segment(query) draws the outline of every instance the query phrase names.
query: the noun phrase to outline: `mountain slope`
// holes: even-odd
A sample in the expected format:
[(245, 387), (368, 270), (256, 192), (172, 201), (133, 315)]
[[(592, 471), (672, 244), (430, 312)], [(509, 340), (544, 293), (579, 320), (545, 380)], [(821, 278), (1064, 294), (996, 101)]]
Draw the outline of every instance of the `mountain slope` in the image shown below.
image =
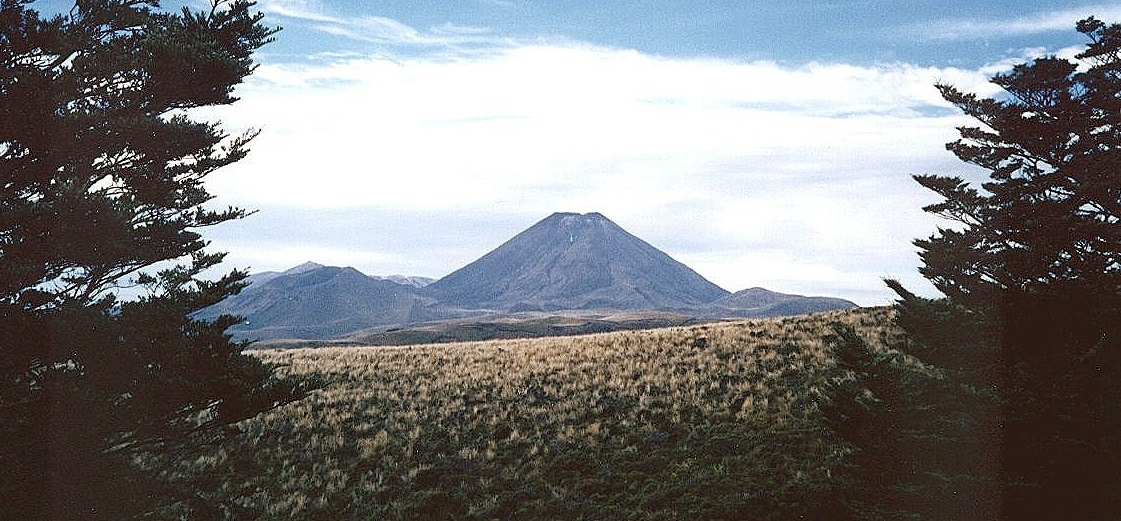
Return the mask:
[(700, 315), (713, 318), (746, 318), (784, 316), (854, 308), (858, 307), (855, 303), (843, 299), (828, 297), (810, 297), (780, 293), (760, 288), (750, 288), (726, 296), (698, 309)]
[(269, 340), (286, 338), (307, 339), (321, 339), (337, 337), (357, 330), (374, 326), (416, 322), (456, 316), (442, 313), (431, 298), (420, 295), (415, 287), (367, 276), (352, 268), (329, 267), (308, 263), (282, 273), (269, 273), (251, 277), (251, 285), (238, 294), (202, 311), (199, 317), (208, 318), (223, 314), (241, 315), (246, 320), (230, 328), (230, 332), (239, 338)]
[(458, 307), (507, 311), (551, 311), (567, 309), (669, 310), (689, 309), (726, 296), (728, 292), (705, 279), (691, 269), (626, 231), (599, 213), (555, 213), (522, 232), (481, 258), (424, 288), (425, 294)]
[(402, 285), (420, 288), (427, 286), (436, 280), (432, 278), (417, 276), (390, 275), (392, 276), (378, 276), (373, 278), (390, 281)]
[(292, 275), (308, 271), (326, 266), (310, 261), (281, 272), (270, 271), (251, 274), (244, 281), (251, 287), (262, 284), (268, 281), (283, 275)]

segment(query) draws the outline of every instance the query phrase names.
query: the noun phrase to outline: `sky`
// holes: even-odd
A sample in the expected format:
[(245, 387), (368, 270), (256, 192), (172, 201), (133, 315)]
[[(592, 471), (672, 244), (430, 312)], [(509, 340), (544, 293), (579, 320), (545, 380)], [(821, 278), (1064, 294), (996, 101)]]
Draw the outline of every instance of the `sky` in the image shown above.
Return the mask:
[(881, 280), (894, 277), (919, 294), (937, 295), (920, 274), (914, 239), (928, 237), (943, 223), (920, 208), (939, 199), (910, 179), (915, 174), (983, 175), (958, 161), (943, 145), (956, 138), (956, 127), (973, 123), (940, 98), (934, 84), (946, 83), (987, 96), (998, 92), (986, 79), (1018, 62), (1049, 54), (1072, 56), (1086, 41), (1073, 24), (1091, 13), (1108, 22), (1121, 20), (1121, 2), (1093, 1), (708, 0), (694, 1), (391, 0), (258, 0), (266, 24), (284, 28), (257, 56), (259, 67), (236, 92), (242, 101), (230, 106), (195, 111), (200, 119), (219, 120), (230, 133), (260, 129), (247, 158), (209, 177), (215, 206), (235, 205), (256, 210), (255, 215), (205, 230), (214, 250), (229, 252), (225, 266), (261, 271), (281, 271), (306, 261), (356, 268), (370, 275), (443, 276), (479, 257), (553, 212), (599, 212), (730, 292), (757, 286), (780, 292), (843, 297), (862, 305), (887, 305), (894, 297)]

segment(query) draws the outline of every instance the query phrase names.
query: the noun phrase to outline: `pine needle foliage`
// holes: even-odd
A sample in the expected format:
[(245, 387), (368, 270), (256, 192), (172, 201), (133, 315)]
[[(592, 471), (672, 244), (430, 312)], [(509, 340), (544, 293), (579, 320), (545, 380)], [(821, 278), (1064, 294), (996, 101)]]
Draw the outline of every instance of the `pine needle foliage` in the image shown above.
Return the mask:
[[(915, 514), (921, 518), (1114, 519), (1121, 511), (1121, 373), (1121, 95), (1121, 28), (1089, 17), (1076, 25), (1090, 42), (1073, 60), (1050, 56), (1024, 63), (991, 78), (1004, 92), (991, 99), (939, 84), (943, 97), (979, 124), (959, 128), (960, 138), (946, 147), (964, 162), (988, 171), (988, 180), (978, 186), (957, 176), (917, 175), (915, 180), (944, 199), (924, 209), (953, 223), (929, 238), (916, 240), (922, 262), (920, 271), (947, 297), (943, 299), (920, 298), (893, 281), (887, 283), (898, 293), (897, 322), (909, 337), (895, 348), (929, 368), (929, 376), (907, 370), (896, 377), (902, 392), (888, 400), (861, 401), (839, 387), (838, 429), (858, 451), (865, 446), (876, 455), (895, 451), (909, 467), (904, 474), (935, 477), (942, 482), (916, 483), (915, 492), (935, 502), (924, 505), (885, 492), (870, 501), (879, 511), (899, 509), (894, 518)], [(852, 406), (872, 419), (901, 407), (907, 420), (878, 432), (859, 431), (847, 421)], [(874, 397), (881, 363), (849, 355), (854, 378)], [(898, 473), (897, 462), (854, 458), (863, 483), (878, 487), (872, 476)], [(964, 503), (983, 499), (989, 510), (965, 515), (944, 499), (953, 497)], [(861, 352), (857, 340), (843, 333), (839, 350)], [(980, 466), (959, 464), (970, 458), (991, 462)]]
[[(195, 320), (191, 314), (240, 290), (245, 273), (235, 271), (217, 281), (200, 279), (200, 273), (220, 263), (222, 254), (209, 253), (198, 230), (247, 215), (242, 209), (211, 210), (203, 180), (212, 173), (243, 158), (254, 132), (229, 137), (216, 123), (193, 120), (191, 109), (234, 102), (233, 87), (253, 71), (252, 53), (270, 40), (276, 30), (265, 26), (249, 1), (217, 1), (206, 11), (164, 12), (151, 0), (78, 0), (68, 13), (44, 19), (29, 0), (0, 0), (0, 469), (0, 517), (7, 519), (127, 519), (169, 502), (215, 508), (190, 487), (170, 487), (132, 465), (135, 457), (153, 451), (171, 454), (189, 445), (222, 435), (229, 424), (296, 399), (306, 390), (304, 382), (277, 379), (269, 368), (223, 332), (237, 319), (226, 316), (212, 322)], [(123, 283), (147, 288), (139, 300), (120, 302), (114, 296)]]

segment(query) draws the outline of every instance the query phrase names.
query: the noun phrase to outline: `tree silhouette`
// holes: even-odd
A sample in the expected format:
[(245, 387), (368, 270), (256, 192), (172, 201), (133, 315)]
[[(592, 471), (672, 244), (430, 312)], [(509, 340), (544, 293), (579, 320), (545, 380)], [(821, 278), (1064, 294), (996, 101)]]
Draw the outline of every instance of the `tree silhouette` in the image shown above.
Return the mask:
[(924, 209), (954, 222), (929, 238), (916, 241), (923, 264), (920, 270), (948, 299), (940, 303), (914, 297), (896, 283), (902, 325), (917, 341), (910, 347), (915, 356), (945, 368), (961, 382), (997, 393), (1000, 405), (998, 444), (1003, 489), (1002, 516), (1009, 519), (1108, 519), (1121, 512), (1121, 411), (1117, 394), (1121, 384), (1121, 158), (1121, 28), (1088, 17), (1076, 26), (1091, 42), (1073, 61), (1055, 57), (1038, 58), (991, 79), (1004, 93), (989, 100), (939, 84), (942, 96), (980, 124), (959, 129), (961, 138), (946, 147), (963, 161), (988, 170), (989, 180), (977, 187), (959, 177), (920, 175), (914, 178), (944, 199)]
[[(837, 363), (831, 386), (831, 400), (822, 407), (825, 423), (845, 444), (842, 470), (834, 496), (845, 507), (830, 515), (829, 519), (992, 519), (999, 512), (997, 472), (991, 450), (995, 443), (990, 418), (994, 403), (988, 392), (964, 383), (955, 369), (922, 364), (896, 350), (880, 351), (869, 346), (850, 326), (834, 324), (834, 333), (824, 339)], [(926, 312), (942, 306), (941, 302), (916, 300), (911, 303)], [(911, 324), (911, 317), (899, 315), (901, 324)], [(936, 315), (944, 319), (948, 310), (942, 309)]]
[[(203, 180), (213, 172), (244, 157), (254, 132), (229, 137), (215, 123), (192, 120), (191, 108), (233, 103), (232, 88), (253, 71), (252, 53), (270, 40), (276, 29), (264, 27), (251, 2), (216, 0), (209, 11), (162, 12), (154, 0), (78, 0), (69, 13), (45, 19), (28, 6), (31, 0), (0, 0), (0, 469), (0, 517), (12, 519), (121, 519), (170, 502), (205, 505), (200, 492), (152, 480), (155, 470), (135, 466), (135, 457), (148, 451), (166, 452), (224, 434), (226, 425), (302, 396), (310, 383), (280, 377), (223, 332), (237, 319), (224, 316), (212, 322), (194, 320), (191, 314), (240, 290), (245, 274), (237, 270), (213, 282), (199, 275), (222, 261), (222, 254), (207, 253), (199, 229), (247, 215), (242, 209), (211, 210)], [(118, 302), (113, 292), (128, 282), (149, 289), (138, 301)]]

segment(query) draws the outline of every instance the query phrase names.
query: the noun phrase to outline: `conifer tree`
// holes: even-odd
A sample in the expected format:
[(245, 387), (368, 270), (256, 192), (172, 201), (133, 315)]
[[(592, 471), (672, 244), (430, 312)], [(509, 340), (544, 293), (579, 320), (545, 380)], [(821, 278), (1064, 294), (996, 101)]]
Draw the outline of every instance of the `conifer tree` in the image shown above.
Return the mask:
[(1109, 519), (1121, 512), (1121, 399), (1121, 163), (1121, 27), (1090, 18), (1079, 22), (1076, 28), (1091, 41), (1074, 61), (1052, 56), (1022, 64), (991, 79), (1004, 93), (993, 98), (983, 98), (940, 84), (942, 96), (980, 124), (959, 129), (961, 138), (946, 146), (963, 161), (989, 171), (989, 179), (978, 187), (959, 177), (920, 175), (914, 179), (944, 199), (924, 209), (954, 222), (929, 238), (916, 241), (923, 264), (920, 270), (947, 298), (940, 303), (914, 297), (897, 285), (901, 325), (916, 339), (912, 354), (948, 370), (948, 374), (980, 390), (990, 389), (1000, 401), (999, 432), (992, 450), (998, 452), (1003, 486), (1002, 513), (1006, 519)]
[[(0, 469), (0, 519), (125, 519), (169, 502), (213, 508), (197, 491), (158, 482), (132, 463), (139, 453), (163, 453), (222, 434), (231, 423), (300, 397), (307, 384), (279, 377), (224, 332), (237, 319), (226, 316), (210, 322), (193, 319), (191, 314), (240, 290), (245, 273), (235, 271), (215, 281), (199, 277), (222, 260), (222, 254), (209, 253), (198, 230), (247, 215), (240, 208), (213, 210), (203, 181), (209, 174), (244, 157), (254, 132), (229, 137), (216, 123), (194, 121), (190, 109), (234, 103), (233, 88), (254, 69), (251, 55), (275, 34), (245, 0), (217, 0), (208, 11), (164, 12), (151, 0), (78, 0), (68, 13), (46, 18), (30, 7), (31, 0), (0, 0)], [(114, 292), (128, 282), (149, 289), (139, 300), (118, 302)]]
[(822, 409), (826, 425), (843, 441), (842, 473), (838, 480), (838, 493), (844, 508), (830, 518), (874, 520), (971, 519), (991, 519), (999, 510), (994, 458), (986, 454), (993, 446), (989, 416), (994, 402), (985, 393), (965, 384), (950, 371), (908, 359), (899, 351), (874, 349), (848, 325), (834, 324), (834, 333), (824, 340), (837, 363), (832, 381), (831, 399)]

